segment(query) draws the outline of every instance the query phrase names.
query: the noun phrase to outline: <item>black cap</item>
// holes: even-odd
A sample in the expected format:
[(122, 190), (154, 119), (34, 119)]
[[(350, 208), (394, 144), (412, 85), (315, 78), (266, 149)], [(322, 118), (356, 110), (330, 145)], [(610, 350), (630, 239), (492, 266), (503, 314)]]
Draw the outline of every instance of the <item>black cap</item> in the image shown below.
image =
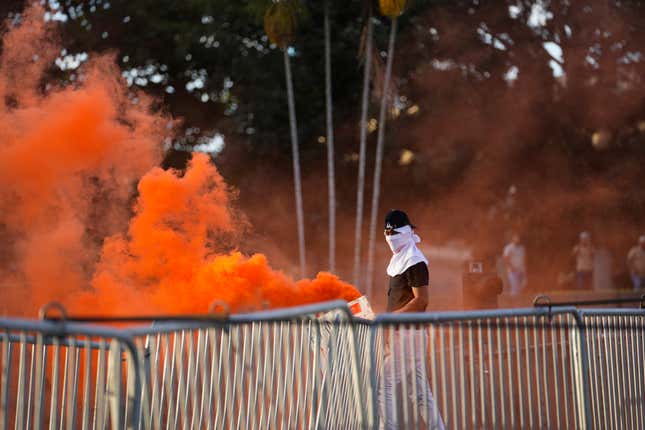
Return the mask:
[(385, 217), (385, 229), (394, 229), (402, 227), (406, 225), (410, 225), (411, 227), (415, 227), (411, 223), (406, 213), (400, 210), (390, 210)]

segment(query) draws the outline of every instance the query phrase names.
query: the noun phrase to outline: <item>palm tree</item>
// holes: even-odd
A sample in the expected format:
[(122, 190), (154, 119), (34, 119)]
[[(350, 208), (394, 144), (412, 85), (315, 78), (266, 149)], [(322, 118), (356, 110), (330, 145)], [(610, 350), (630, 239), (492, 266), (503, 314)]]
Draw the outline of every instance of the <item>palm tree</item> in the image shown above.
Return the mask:
[(382, 14), (391, 18), (391, 26), (388, 47), (388, 54), (379, 115), (376, 157), (374, 173), (373, 190), (369, 231), (367, 272), (366, 287), (366, 295), (371, 295), (373, 283), (376, 227), (380, 194), (381, 174), (385, 132), (386, 119), (389, 95), (396, 36), (398, 18), (403, 12), (406, 5), (406, 0), (379, 0), (380, 10)]
[(372, 16), (372, 4), (369, 0), (365, 2), (365, 19), (364, 44), (363, 48), (365, 53), (362, 97), (361, 108), (360, 137), (359, 158), (357, 192), (357, 204), (355, 230), (354, 264), (353, 279), (354, 285), (358, 288), (360, 283), (361, 263), (362, 228), (364, 196), (366, 153), (367, 127), (367, 121), (369, 102), (370, 76), (371, 77), (373, 29)]
[(332, 99), (331, 41), (330, 32), (329, 4), (331, 0), (325, 0), (324, 9), (325, 69), (326, 110), (327, 144), (328, 180), (329, 206), (329, 268), (331, 272), (335, 272), (335, 249), (336, 245), (335, 240), (336, 222), (335, 218), (336, 212), (335, 181), (334, 154), (333, 104)]
[(295, 109), (295, 101), (289, 52), (288, 47), (294, 37), (297, 24), (297, 18), (302, 12), (302, 6), (299, 0), (273, 0), (264, 15), (264, 25), (265, 31), (271, 42), (279, 46), (283, 53), (287, 94), (293, 166), (294, 180), (294, 190), (296, 205), (297, 224), (299, 251), (300, 274), (302, 278), (306, 276), (306, 264), (304, 218), (302, 199), (302, 193), (297, 126), (297, 121)]

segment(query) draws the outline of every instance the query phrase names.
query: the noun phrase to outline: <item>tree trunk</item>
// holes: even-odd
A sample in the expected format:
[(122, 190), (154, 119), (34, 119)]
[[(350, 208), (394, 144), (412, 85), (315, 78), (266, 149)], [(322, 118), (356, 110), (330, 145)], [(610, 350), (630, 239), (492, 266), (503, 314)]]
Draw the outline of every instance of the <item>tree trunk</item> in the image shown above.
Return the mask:
[(336, 243), (335, 239), (336, 225), (335, 169), (334, 166), (334, 139), (333, 116), (332, 87), (331, 50), (329, 12), (329, 0), (325, 0), (324, 23), (325, 51), (325, 75), (326, 97), (326, 120), (327, 134), (326, 138), (327, 148), (328, 180), (329, 206), (329, 269), (332, 273), (335, 272), (335, 261)]
[(364, 196), (366, 153), (366, 149), (368, 114), (371, 71), (373, 34), (372, 13), (371, 6), (367, 17), (367, 23), (363, 85), (361, 112), (360, 133), (359, 163), (358, 170), (357, 197), (357, 205), (355, 231), (354, 265), (353, 280), (355, 286), (359, 289), (361, 278), (361, 253)]
[(304, 228), (304, 219), (302, 199), (301, 178), (300, 168), (297, 123), (295, 108), (294, 94), (291, 71), (290, 60), (287, 47), (283, 51), (288, 103), (292, 150), (294, 181), (294, 187), (296, 207), (298, 237), (299, 253), (300, 275), (303, 279), (306, 275), (305, 233)]
[(375, 244), (376, 227), (378, 212), (381, 178), (382, 163), (388, 104), (389, 89), (391, 78), (397, 27), (397, 19), (395, 16), (392, 21), (389, 40), (388, 51), (388, 55), (381, 102), (379, 118), (376, 157), (374, 174), (372, 204), (371, 208), (370, 225), (368, 248), (368, 254), (366, 288), (366, 294), (369, 298), (372, 292), (374, 272)]

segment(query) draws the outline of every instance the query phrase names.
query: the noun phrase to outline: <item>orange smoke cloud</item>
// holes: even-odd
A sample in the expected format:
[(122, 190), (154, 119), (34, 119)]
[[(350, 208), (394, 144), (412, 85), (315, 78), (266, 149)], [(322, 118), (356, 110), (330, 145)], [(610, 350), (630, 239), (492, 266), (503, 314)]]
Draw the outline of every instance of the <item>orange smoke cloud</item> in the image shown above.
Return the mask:
[(271, 269), (265, 256), (258, 254), (248, 258), (237, 252), (225, 255), (217, 254), (217, 239), (236, 232), (235, 216), (230, 209), (230, 194), (223, 179), (205, 154), (194, 154), (185, 174), (181, 176), (176, 172), (155, 168), (140, 181), (136, 216), (131, 221), (128, 236), (118, 235), (106, 241), (99, 269), (93, 282), (95, 293), (85, 294), (80, 299), (78, 308), (93, 309), (97, 306), (112, 312), (129, 308), (133, 311), (141, 310), (141, 304), (148, 306), (148, 311), (161, 312), (206, 312), (213, 301), (218, 300), (227, 303), (233, 311), (253, 310), (268, 307), (280, 307), (341, 298), (349, 301), (358, 297), (359, 293), (351, 286), (326, 273), (320, 273), (316, 279), (295, 282), (280, 272)]
[[(315, 280), (294, 282), (282, 273), (272, 270), (262, 254), (247, 258), (238, 253), (224, 253), (239, 230), (240, 221), (230, 209), (231, 192), (206, 155), (195, 155), (184, 175), (155, 167), (161, 160), (160, 144), (172, 123), (168, 118), (151, 110), (151, 101), (143, 95), (129, 93), (109, 55), (94, 59), (79, 73), (76, 85), (39, 91), (39, 82), (58, 49), (51, 41), (52, 29), (43, 23), (41, 8), (32, 6), (25, 12), (21, 26), (13, 28), (4, 36), (0, 68), (0, 119), (0, 237), (0, 267), (2, 304), (0, 310), (15, 313), (32, 312), (47, 301), (59, 300), (78, 312), (205, 312), (212, 300), (223, 300), (234, 310), (293, 305), (337, 298), (355, 299), (360, 293), (330, 274), (319, 274)], [(140, 180), (135, 215), (130, 221), (134, 185)]]
[(162, 115), (149, 115), (149, 101), (143, 96), (136, 105), (131, 102), (111, 58), (96, 58), (84, 71), (75, 87), (39, 89), (44, 73), (58, 49), (51, 43), (51, 28), (44, 25), (41, 8), (31, 7), (23, 15), (21, 26), (13, 28), (4, 36), (0, 68), (0, 140), (0, 237), (3, 245), (0, 249), (0, 272), (3, 298), (0, 308), (23, 309), (29, 303), (31, 309), (51, 300), (60, 299), (87, 286), (104, 236), (124, 229), (129, 217), (128, 202), (137, 179), (160, 161), (161, 155), (158, 144), (167, 121)]

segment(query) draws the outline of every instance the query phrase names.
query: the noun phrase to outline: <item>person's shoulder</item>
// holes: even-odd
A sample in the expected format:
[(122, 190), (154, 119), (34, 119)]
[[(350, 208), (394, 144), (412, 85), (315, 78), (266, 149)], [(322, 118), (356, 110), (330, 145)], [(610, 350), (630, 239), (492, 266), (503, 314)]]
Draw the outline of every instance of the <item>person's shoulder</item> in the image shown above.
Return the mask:
[(419, 287), (427, 285), (429, 280), (429, 272), (427, 264), (423, 261), (422, 261), (411, 266), (404, 272), (407, 276), (408, 281), (412, 287)]

